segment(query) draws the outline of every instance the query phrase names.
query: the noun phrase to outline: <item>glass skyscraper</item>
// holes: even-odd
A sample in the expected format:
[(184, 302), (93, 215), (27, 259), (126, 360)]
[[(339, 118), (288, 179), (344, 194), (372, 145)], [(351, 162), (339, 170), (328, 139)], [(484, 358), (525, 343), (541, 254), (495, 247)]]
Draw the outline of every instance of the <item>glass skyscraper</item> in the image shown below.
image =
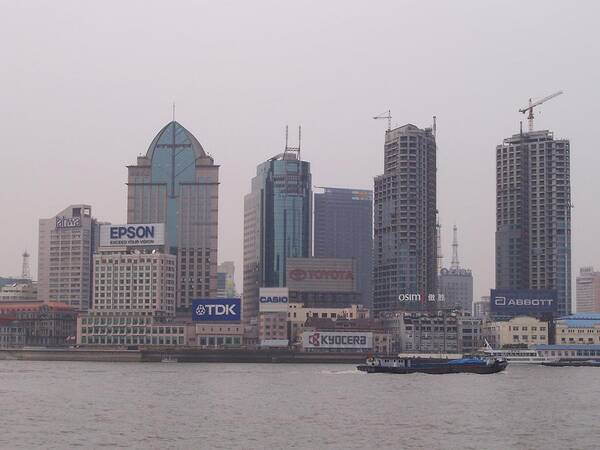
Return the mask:
[(165, 223), (166, 234), (165, 239), (168, 250), (177, 256), (177, 307), (181, 310), (190, 309), (192, 298), (216, 296), (217, 283), (218, 203), (218, 174), (219, 168), (194, 136), (177, 122), (173, 121), (166, 125), (153, 140), (145, 156), (138, 157), (137, 165), (128, 166), (128, 206), (127, 213), (128, 223)]
[(291, 257), (309, 257), (311, 249), (311, 230), (312, 226), (311, 201), (312, 192), (311, 185), (310, 163), (299, 159), (297, 153), (287, 152), (272, 158), (258, 166), (256, 176), (252, 179), (251, 192), (244, 197), (244, 319), (247, 323), (258, 316), (258, 291), (260, 287), (282, 287), (286, 285), (286, 258)]

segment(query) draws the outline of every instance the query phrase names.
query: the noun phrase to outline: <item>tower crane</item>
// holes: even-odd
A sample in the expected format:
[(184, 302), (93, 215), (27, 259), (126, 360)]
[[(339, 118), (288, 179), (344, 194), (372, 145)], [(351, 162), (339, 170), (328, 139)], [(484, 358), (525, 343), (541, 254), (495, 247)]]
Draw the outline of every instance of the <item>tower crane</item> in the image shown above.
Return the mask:
[(376, 120), (381, 119), (387, 119), (388, 121), (388, 126), (387, 131), (390, 131), (391, 129), (391, 118), (392, 118), (390, 109), (387, 111), (377, 116), (375, 116), (372, 118)]
[(533, 123), (534, 115), (533, 108), (544, 103), (549, 100), (564, 93), (561, 89), (560, 91), (554, 93), (537, 101), (533, 102), (531, 98), (529, 100), (529, 105), (523, 108), (519, 109), (519, 113), (520, 112), (524, 114), (528, 112), (528, 116), (529, 132), (533, 132)]

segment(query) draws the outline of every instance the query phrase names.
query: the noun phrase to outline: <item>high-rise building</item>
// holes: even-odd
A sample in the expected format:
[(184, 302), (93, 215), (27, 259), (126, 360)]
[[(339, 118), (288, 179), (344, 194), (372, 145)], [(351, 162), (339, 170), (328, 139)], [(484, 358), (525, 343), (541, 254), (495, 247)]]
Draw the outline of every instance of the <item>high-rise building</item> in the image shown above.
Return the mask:
[(580, 269), (580, 273), (576, 280), (576, 308), (578, 313), (586, 313), (591, 312), (596, 313), (600, 313), (600, 272), (594, 271), (594, 267), (584, 267)]
[(311, 236), (312, 220), (312, 187), (309, 161), (300, 161), (299, 152), (286, 151), (259, 165), (256, 176), (252, 179), (251, 192), (244, 197), (244, 266), (243, 319), (246, 324), (252, 324), (258, 316), (258, 296), (260, 287), (286, 287), (286, 262), (289, 257), (310, 257), (312, 242)]
[(326, 187), (322, 193), (314, 193), (314, 256), (318, 258), (354, 258), (357, 264), (356, 279), (356, 289), (361, 295), (361, 304), (371, 308), (372, 302), (372, 243), (373, 221), (372, 217), (373, 199), (373, 191), (363, 190), (332, 188)]
[(436, 143), (432, 128), (421, 129), (411, 124), (386, 131), (384, 151), (384, 173), (375, 178), (374, 201), (374, 298), (373, 307), (375, 315), (400, 308), (399, 294), (437, 294), (436, 203)]
[(453, 231), (454, 235), (453, 244), (453, 253), (452, 262), (450, 268), (444, 268), (440, 271), (439, 278), (439, 288), (440, 292), (444, 297), (444, 303), (446, 307), (457, 308), (470, 314), (473, 306), (473, 279), (471, 270), (461, 268), (458, 256), (458, 245), (457, 228), (455, 224)]
[(217, 291), (218, 200), (219, 168), (194, 136), (177, 122), (173, 121), (166, 125), (153, 140), (145, 156), (139, 156), (136, 165), (128, 167), (128, 196), (127, 223), (165, 223), (167, 251), (177, 255), (177, 308), (183, 311), (188, 311), (195, 297), (213, 297)]
[(97, 243), (95, 239), (97, 223), (92, 217), (91, 205), (71, 205), (52, 218), (39, 220), (38, 280), (38, 300), (45, 302), (61, 302), (82, 311), (87, 310), (91, 304), (91, 292), (92, 256)]
[(236, 288), (234, 277), (235, 273), (235, 266), (233, 261), (224, 261), (223, 263), (219, 264), (218, 268), (217, 277), (217, 298), (232, 298), (237, 297), (237, 293)]
[(571, 235), (570, 142), (565, 139), (554, 139), (553, 133), (547, 130), (516, 134), (504, 140), (496, 149), (496, 289), (551, 289), (557, 291), (557, 315), (565, 315), (571, 313)]

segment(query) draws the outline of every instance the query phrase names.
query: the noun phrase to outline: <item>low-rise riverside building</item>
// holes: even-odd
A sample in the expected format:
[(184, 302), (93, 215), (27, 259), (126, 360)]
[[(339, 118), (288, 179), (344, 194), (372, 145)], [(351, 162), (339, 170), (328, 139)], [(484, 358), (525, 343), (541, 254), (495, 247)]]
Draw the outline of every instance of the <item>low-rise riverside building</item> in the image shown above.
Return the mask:
[(231, 322), (223, 322), (221, 323), (198, 323), (192, 326), (195, 331), (195, 341), (193, 345), (205, 348), (225, 348), (240, 347), (243, 343), (243, 338), (244, 330), (241, 322), (229, 323)]
[(556, 336), (556, 344), (577, 345), (583, 345), (600, 344), (600, 313), (579, 313), (561, 317), (556, 320), (555, 328)]
[(20, 302), (18, 303), (0, 303), (0, 318), (4, 323), (3, 330), (0, 334), (4, 336), (2, 340), (11, 346), (41, 346), (48, 347), (68, 345), (74, 343), (77, 309), (60, 302)]
[(26, 280), (26, 281), (5, 285), (0, 288), (0, 302), (38, 302), (38, 295), (37, 282)]
[(500, 349), (504, 347), (517, 346), (528, 346), (538, 344), (548, 344), (549, 340), (548, 327), (548, 323), (529, 316), (517, 316), (509, 320), (499, 321), (488, 321), (483, 324), (483, 336), (493, 348)]

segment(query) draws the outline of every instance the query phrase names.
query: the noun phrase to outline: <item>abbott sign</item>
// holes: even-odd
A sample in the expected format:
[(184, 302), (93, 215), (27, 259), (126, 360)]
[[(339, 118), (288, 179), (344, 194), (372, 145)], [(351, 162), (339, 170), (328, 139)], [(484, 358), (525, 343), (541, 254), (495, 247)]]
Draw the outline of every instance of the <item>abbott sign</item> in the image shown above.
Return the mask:
[(239, 298), (233, 298), (231, 299), (201, 299), (193, 300), (192, 305), (192, 317), (193, 321), (241, 321), (241, 303)]
[(327, 332), (313, 331), (311, 332), (304, 332), (302, 338), (303, 348), (309, 348), (314, 349), (318, 348), (329, 349), (372, 349), (373, 345), (373, 334), (370, 332), (359, 333), (349, 332)]
[(555, 314), (557, 307), (557, 295), (555, 290), (525, 290), (497, 289), (491, 290), (490, 303), (490, 310), (493, 314), (509, 316), (527, 315)]
[(150, 224), (135, 224), (113, 225), (101, 225), (100, 232), (100, 247), (121, 246), (157, 246), (164, 245), (164, 239), (165, 231), (164, 224), (160, 223), (154, 223)]
[(289, 292), (288, 288), (260, 288), (259, 293), (259, 312), (287, 312), (289, 303)]

